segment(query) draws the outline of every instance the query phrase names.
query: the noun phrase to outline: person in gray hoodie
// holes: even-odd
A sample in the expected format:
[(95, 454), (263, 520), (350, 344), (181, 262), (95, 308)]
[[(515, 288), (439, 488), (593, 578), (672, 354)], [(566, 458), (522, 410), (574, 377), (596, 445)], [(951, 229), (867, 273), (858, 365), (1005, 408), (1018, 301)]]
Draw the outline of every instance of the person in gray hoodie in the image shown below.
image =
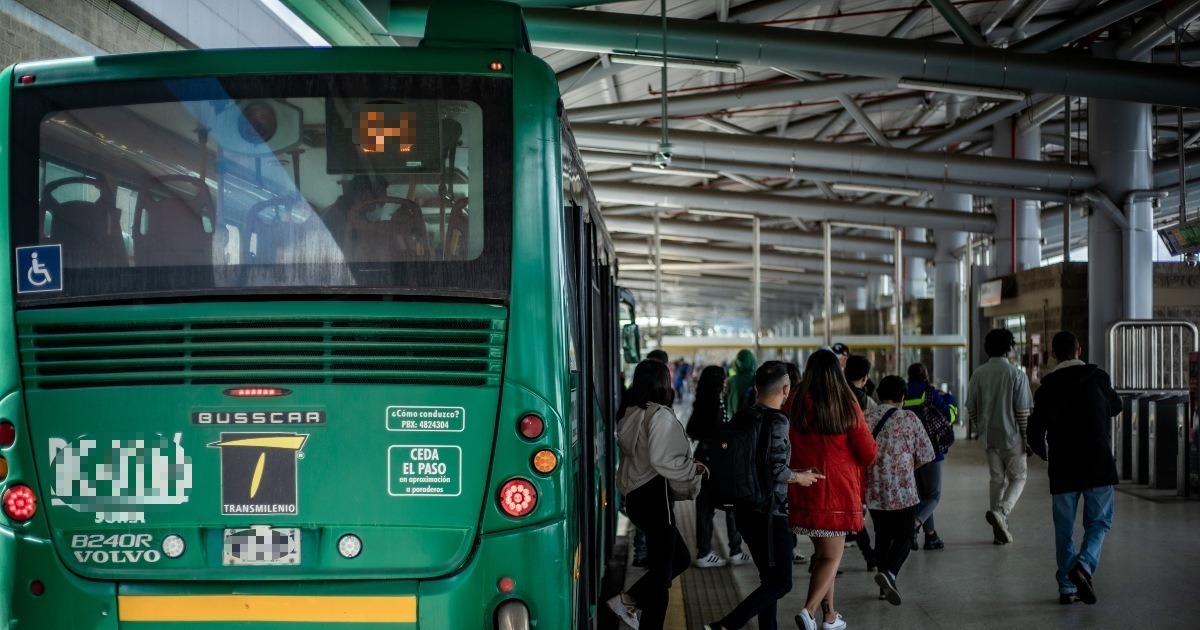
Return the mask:
[(671, 407), (674, 395), (668, 365), (648, 358), (636, 366), (632, 383), (621, 401), (622, 417), (617, 427), (620, 456), (616, 484), (624, 498), (629, 520), (647, 535), (647, 572), (625, 592), (611, 598), (607, 603), (622, 621), (636, 630), (661, 630), (664, 624), (670, 585), (690, 564), (690, 553), (677, 527), (673, 509), (672, 489), (681, 487), (690, 488), (708, 469), (693, 458), (690, 441)]

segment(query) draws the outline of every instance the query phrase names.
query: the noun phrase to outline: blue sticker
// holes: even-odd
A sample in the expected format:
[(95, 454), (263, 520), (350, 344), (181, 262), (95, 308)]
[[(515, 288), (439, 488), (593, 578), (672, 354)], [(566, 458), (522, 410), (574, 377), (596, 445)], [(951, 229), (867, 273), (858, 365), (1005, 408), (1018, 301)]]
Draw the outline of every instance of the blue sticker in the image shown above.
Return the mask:
[(16, 261), (18, 293), (24, 293), (62, 291), (62, 261), (61, 246), (57, 244), (16, 248)]

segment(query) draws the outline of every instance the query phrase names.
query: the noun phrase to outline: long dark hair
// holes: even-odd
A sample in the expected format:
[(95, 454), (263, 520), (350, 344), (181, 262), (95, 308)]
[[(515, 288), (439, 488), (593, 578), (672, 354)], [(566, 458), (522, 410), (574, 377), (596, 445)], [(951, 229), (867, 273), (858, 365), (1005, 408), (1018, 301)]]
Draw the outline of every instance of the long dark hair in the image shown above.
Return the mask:
[[(813, 431), (824, 434), (847, 434), (855, 425), (859, 413), (856, 400), (841, 370), (838, 356), (828, 350), (819, 350), (810, 356), (806, 364), (803, 380), (791, 410), (791, 419), (794, 427), (799, 431)], [(812, 414), (807, 413), (806, 398), (811, 398)]]
[(631, 384), (622, 397), (620, 407), (623, 416), (629, 408), (635, 406), (644, 410), (650, 402), (670, 407), (674, 398), (674, 392), (670, 379), (670, 372), (667, 364), (651, 359), (647, 359), (640, 362), (635, 368)]
[(707, 366), (701, 373), (697, 381), (694, 400), (688, 426), (690, 434), (694, 439), (703, 439), (721, 424), (727, 420), (723, 397), (727, 376), (722, 366)]

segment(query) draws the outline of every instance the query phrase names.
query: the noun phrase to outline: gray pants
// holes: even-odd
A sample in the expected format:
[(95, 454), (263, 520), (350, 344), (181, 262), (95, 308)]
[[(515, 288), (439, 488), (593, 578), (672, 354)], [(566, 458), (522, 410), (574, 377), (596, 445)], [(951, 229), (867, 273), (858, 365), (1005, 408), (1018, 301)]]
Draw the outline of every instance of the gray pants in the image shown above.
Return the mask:
[(1010, 449), (985, 449), (990, 475), (990, 508), (1006, 516), (1011, 513), (1024, 488), (1027, 476), (1027, 458), (1023, 444)]

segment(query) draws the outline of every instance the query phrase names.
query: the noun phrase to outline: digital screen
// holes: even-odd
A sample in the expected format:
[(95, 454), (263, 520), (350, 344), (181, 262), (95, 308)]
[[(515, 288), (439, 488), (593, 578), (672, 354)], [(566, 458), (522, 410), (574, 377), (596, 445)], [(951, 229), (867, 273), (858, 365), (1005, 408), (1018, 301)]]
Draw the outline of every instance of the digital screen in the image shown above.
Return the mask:
[(441, 128), (436, 102), (430, 101), (404, 102), (379, 99), (330, 99), (327, 103), (328, 173), (436, 173), (441, 171)]
[(1200, 219), (1197, 219), (1158, 230), (1160, 237), (1173, 257), (1190, 253), (1200, 252)]

